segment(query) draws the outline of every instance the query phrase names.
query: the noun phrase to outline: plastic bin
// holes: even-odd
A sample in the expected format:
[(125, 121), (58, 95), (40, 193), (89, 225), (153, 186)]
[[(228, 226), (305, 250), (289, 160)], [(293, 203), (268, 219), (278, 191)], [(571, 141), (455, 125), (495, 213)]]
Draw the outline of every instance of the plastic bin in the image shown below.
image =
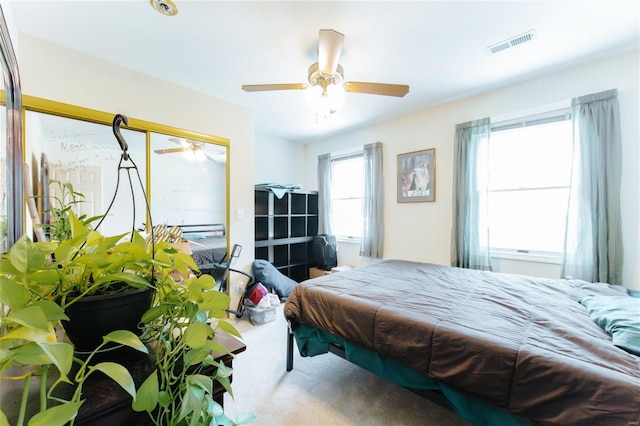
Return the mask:
[(259, 308), (255, 307), (245, 306), (245, 309), (248, 315), (249, 320), (252, 325), (258, 325), (267, 323), (275, 320), (277, 314), (275, 305), (269, 308)]

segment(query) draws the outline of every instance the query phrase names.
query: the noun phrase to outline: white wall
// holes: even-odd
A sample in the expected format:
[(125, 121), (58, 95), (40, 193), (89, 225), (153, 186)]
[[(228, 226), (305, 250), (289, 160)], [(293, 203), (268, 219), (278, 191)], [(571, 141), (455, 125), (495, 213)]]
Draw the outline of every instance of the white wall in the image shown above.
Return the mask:
[(269, 135), (257, 133), (255, 137), (255, 184), (261, 183), (302, 184), (305, 179), (304, 160), (305, 146), (299, 143), (282, 139)]
[[(299, 147), (289, 142), (260, 135), (260, 147), (254, 147), (253, 119), (249, 110), (162, 80), (156, 79), (23, 35), (19, 40), (18, 58), (24, 94), (82, 106), (222, 137), (230, 139), (230, 218), (229, 231), (231, 242), (243, 245), (243, 254), (237, 266), (247, 270), (253, 258), (254, 240), (253, 214), (254, 210), (253, 184), (265, 181), (282, 181), (300, 183), (308, 190), (317, 189), (316, 162), (319, 154), (380, 141), (384, 143), (386, 208), (385, 213), (385, 257), (410, 259), (449, 265), (452, 188), (453, 136), (455, 124), (482, 117), (506, 114), (612, 88), (619, 89), (623, 145), (622, 198), (625, 262), (623, 275), (625, 286), (640, 288), (639, 218), (640, 214), (640, 159), (638, 119), (639, 111), (639, 57), (637, 51), (442, 106), (307, 145), (303, 161), (298, 160)], [(397, 204), (395, 200), (396, 154), (436, 147), (436, 202)], [(358, 264), (364, 261), (357, 256), (357, 247), (340, 247), (341, 263)], [(245, 210), (245, 220), (236, 219), (237, 209)], [(255, 157), (270, 160), (257, 162)], [(351, 256), (346, 262), (341, 256)]]
[[(618, 88), (621, 118), (623, 152), (621, 202), (625, 257), (623, 275), (623, 282), (627, 287), (640, 289), (640, 219), (640, 187), (639, 110), (640, 72), (638, 50), (633, 52), (575, 68), (427, 110), (397, 119), (306, 145), (306, 187), (317, 190), (317, 155), (379, 141), (384, 143), (385, 206), (385, 258), (400, 258), (449, 265), (450, 261), (450, 240), (452, 207), (453, 145), (455, 124), (488, 116), (496, 116), (543, 106), (579, 96), (614, 88)], [(436, 202), (397, 204), (396, 199), (396, 159), (398, 154), (428, 148), (436, 148)], [(552, 276), (558, 275), (559, 268), (545, 264), (530, 266), (501, 260), (497, 266), (505, 271)], [(357, 248), (343, 244), (339, 250), (339, 263), (356, 265), (364, 262), (357, 254)]]
[(252, 115), (249, 110), (166, 81), (157, 79), (30, 37), (21, 35), (18, 60), (24, 94), (113, 113), (120, 113), (130, 117), (230, 139), (230, 222), (228, 228), (231, 244), (237, 243), (244, 247), (236, 268), (248, 269), (253, 259), (254, 247), (253, 221), (249, 219), (237, 220), (235, 212), (239, 209), (245, 210), (245, 218), (253, 218), (254, 204), (253, 188), (254, 182), (254, 127)]

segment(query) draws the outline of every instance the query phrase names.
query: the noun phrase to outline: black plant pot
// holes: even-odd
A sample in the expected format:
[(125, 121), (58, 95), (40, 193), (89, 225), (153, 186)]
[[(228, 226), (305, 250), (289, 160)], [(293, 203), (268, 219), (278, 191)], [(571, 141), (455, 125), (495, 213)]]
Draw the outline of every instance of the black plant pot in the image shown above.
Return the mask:
[(138, 326), (143, 314), (150, 308), (153, 296), (153, 289), (149, 288), (135, 289), (109, 295), (87, 296), (70, 305), (65, 311), (70, 320), (61, 322), (70, 341), (74, 344), (76, 352), (80, 354), (93, 352), (102, 342), (102, 337), (115, 330), (128, 330), (140, 336), (141, 332)]

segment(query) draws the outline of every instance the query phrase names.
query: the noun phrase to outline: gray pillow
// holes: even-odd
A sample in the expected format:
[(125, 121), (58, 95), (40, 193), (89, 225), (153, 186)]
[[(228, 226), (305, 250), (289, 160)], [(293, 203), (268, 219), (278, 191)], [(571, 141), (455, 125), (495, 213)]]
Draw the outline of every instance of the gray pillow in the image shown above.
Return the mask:
[(272, 264), (265, 260), (258, 259), (253, 261), (252, 267), (252, 271), (255, 281), (260, 282), (265, 286), (274, 290), (281, 300), (286, 300), (297, 284), (297, 282), (279, 272)]

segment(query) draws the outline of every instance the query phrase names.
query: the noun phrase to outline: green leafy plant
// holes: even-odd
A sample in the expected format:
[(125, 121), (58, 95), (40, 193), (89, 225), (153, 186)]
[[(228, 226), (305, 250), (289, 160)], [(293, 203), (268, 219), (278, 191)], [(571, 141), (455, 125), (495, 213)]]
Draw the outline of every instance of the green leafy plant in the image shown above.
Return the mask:
[[(222, 330), (238, 337), (240, 333), (225, 319), (230, 300), (228, 295), (215, 290), (215, 281), (208, 275), (186, 279), (180, 284), (167, 280), (157, 287), (158, 303), (142, 317), (145, 329), (143, 336), (155, 346), (155, 368), (141, 386), (133, 403), (134, 411), (147, 411), (156, 425), (211, 425), (248, 423), (256, 419), (251, 414), (241, 415), (233, 421), (226, 417), (222, 407), (214, 401), (214, 381), (219, 382), (229, 394), (233, 395), (229, 379), (232, 369), (215, 360), (211, 352), (228, 353), (225, 347), (214, 341), (216, 330)], [(216, 371), (212, 378), (210, 370)]]
[[(129, 239), (125, 234), (107, 238), (95, 231), (89, 231), (71, 210), (69, 214), (71, 237), (64, 241), (34, 242), (23, 236), (0, 262), (0, 380), (23, 380), (24, 387), (17, 425), (22, 426), (26, 420), (28, 392), (32, 379), (39, 378), (40, 409), (29, 421), (29, 425), (63, 425), (74, 420), (83, 402), (82, 389), (88, 377), (96, 371), (100, 371), (113, 379), (133, 397), (133, 409), (147, 412), (157, 425), (218, 424), (240, 424), (254, 420), (252, 415), (240, 416), (233, 422), (225, 416), (221, 407), (213, 401), (213, 380), (218, 381), (230, 392), (228, 367), (214, 361), (211, 350), (226, 352), (225, 348), (212, 340), (216, 331), (220, 329), (239, 337), (235, 328), (224, 320), (230, 297), (217, 291), (213, 279), (207, 275), (177, 283), (171, 278), (174, 271), (185, 274), (198, 269), (192, 258), (163, 242), (149, 247), (137, 232)], [(69, 319), (64, 310), (83, 297), (141, 287), (152, 287), (155, 292), (154, 304), (143, 317), (144, 331), (141, 339), (130, 331), (120, 330), (107, 334), (94, 354), (107, 344), (121, 344), (146, 353), (150, 347), (155, 369), (137, 391), (130, 373), (120, 364), (113, 362), (93, 364), (91, 355), (85, 360), (74, 357), (74, 347), (55, 332), (62, 329), (61, 322)], [(76, 387), (72, 397), (65, 400), (55, 396), (54, 391), (62, 382)], [(9, 425), (6, 415), (0, 409), (0, 426)], [(74, 362), (78, 364), (76, 375), (69, 375)], [(51, 386), (50, 377), (58, 377)]]
[(5, 253), (7, 250), (7, 222), (6, 215), (1, 213), (6, 211), (6, 206), (0, 203), (0, 208), (4, 209), (0, 213), (0, 252)]
[(26, 289), (32, 300), (54, 300), (64, 309), (82, 297), (100, 294), (107, 294), (132, 288), (152, 287), (152, 276), (155, 268), (159, 272), (171, 265), (162, 265), (155, 261), (147, 249), (144, 239), (135, 231), (131, 240), (125, 238), (128, 234), (105, 237), (96, 231), (88, 231), (74, 213), (70, 211), (69, 218), (72, 229), (72, 238), (63, 241), (35, 242), (24, 236), (12, 247), (7, 257), (1, 261), (3, 274)]
[[(131, 242), (122, 235), (108, 238), (90, 230), (69, 210), (70, 239), (60, 241), (33, 242), (24, 235), (0, 262), (0, 371), (2, 380), (24, 380), (24, 389), (17, 424), (22, 425), (25, 419), (28, 391), (32, 378), (40, 378), (40, 410), (28, 423), (38, 425), (65, 424), (76, 416), (81, 403), (81, 390), (86, 378), (96, 370), (101, 371), (121, 384), (128, 392), (135, 391), (130, 375), (122, 373), (123, 367), (114, 363), (91, 365), (91, 355), (84, 361), (74, 357), (74, 346), (56, 334), (56, 328), (61, 329), (61, 321), (70, 320), (64, 311), (73, 303), (88, 295), (104, 294), (129, 288), (152, 287), (155, 269), (160, 277), (163, 270), (174, 267), (155, 262), (142, 237), (135, 233)], [(136, 335), (128, 331), (121, 330), (103, 337), (103, 343), (94, 351), (99, 352), (105, 344), (113, 343), (129, 346), (141, 351), (148, 351)], [(54, 389), (62, 382), (75, 385), (76, 391), (70, 400), (61, 400), (53, 395)], [(80, 364), (77, 374), (72, 379), (68, 376), (74, 361)], [(48, 385), (51, 369), (55, 371), (58, 378), (52, 385)], [(9, 424), (5, 415), (0, 412), (0, 424)]]
[(51, 203), (51, 207), (44, 212), (49, 214), (49, 222), (37, 225), (43, 228), (51, 240), (60, 241), (70, 239), (72, 235), (72, 225), (70, 217), (70, 213), (75, 213), (78, 219), (87, 231), (91, 229), (92, 223), (102, 218), (101, 215), (89, 217), (84, 214), (78, 215), (78, 208), (81, 203), (85, 202), (85, 197), (82, 193), (75, 191), (72, 184), (68, 182), (64, 182), (53, 179), (49, 181), (49, 190), (50, 194), (48, 198)]
[[(39, 412), (29, 420), (29, 425), (64, 425), (75, 417), (82, 402), (81, 395), (82, 385), (93, 372), (100, 371), (117, 381), (127, 391), (136, 391), (130, 374), (116, 363), (90, 364), (91, 356), (84, 362), (74, 357), (74, 349), (72, 345), (57, 336), (55, 328), (60, 326), (60, 321), (69, 319), (60, 305), (47, 298), (53, 295), (48, 290), (42, 298), (37, 277), (51, 275), (47, 267), (51, 264), (45, 261), (50, 244), (36, 244), (23, 237), (1, 262), (0, 287), (0, 380), (22, 380), (24, 384), (19, 413), (16, 424), (22, 426), (26, 418), (26, 407), (30, 385), (33, 378), (40, 378), (39, 392), (40, 396)], [(96, 354), (105, 344), (114, 343), (128, 346), (146, 353), (146, 348), (134, 333), (120, 330), (105, 336), (102, 344), (96, 350)], [(76, 385), (76, 391), (71, 399), (63, 400), (53, 396), (54, 389), (62, 382)], [(70, 379), (69, 375), (74, 361), (81, 364), (78, 373)], [(56, 371), (58, 377), (52, 385), (48, 386), (51, 369)], [(0, 409), (0, 425), (9, 425), (6, 415)]]

